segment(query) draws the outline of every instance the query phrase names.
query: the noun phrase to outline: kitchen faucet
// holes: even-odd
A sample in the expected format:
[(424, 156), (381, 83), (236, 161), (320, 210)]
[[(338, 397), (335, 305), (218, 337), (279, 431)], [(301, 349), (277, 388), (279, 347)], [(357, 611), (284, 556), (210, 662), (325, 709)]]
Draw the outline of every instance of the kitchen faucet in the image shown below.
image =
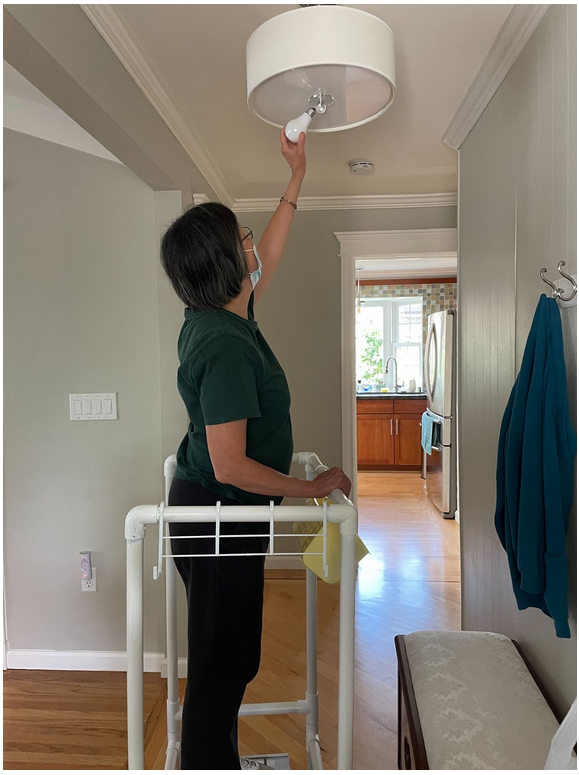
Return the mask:
[(393, 356), (389, 356), (386, 362), (385, 367), (384, 373), (385, 375), (389, 373), (389, 363), (392, 359), (396, 367), (394, 378), (394, 392), (398, 392), (398, 387), (397, 372), (398, 366), (396, 358)]

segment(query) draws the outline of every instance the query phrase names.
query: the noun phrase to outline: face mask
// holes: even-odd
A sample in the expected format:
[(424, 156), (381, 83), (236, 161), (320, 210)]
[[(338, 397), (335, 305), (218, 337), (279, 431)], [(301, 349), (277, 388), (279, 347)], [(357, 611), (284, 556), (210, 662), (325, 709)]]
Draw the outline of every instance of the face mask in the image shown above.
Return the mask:
[(253, 247), (253, 252), (256, 257), (258, 268), (249, 274), (250, 280), (252, 284), (252, 289), (256, 289), (255, 288), (261, 277), (262, 263), (259, 257), (255, 244)]

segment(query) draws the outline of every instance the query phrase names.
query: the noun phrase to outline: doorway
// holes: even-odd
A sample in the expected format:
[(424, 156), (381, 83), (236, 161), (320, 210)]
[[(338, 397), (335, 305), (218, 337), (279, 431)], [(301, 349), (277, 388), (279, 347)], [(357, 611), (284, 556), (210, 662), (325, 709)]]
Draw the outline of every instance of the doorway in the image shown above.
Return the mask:
[(444, 518), (427, 496), (424, 487), (420, 421), (427, 407), (425, 354), (429, 315), (444, 309), (456, 309), (456, 230), (450, 229), (409, 232), (377, 232), (339, 235), (342, 266), (342, 338), (343, 456), (345, 472), (353, 475), (353, 490), (359, 510), (360, 535), (371, 553), (359, 564), (359, 611), (376, 611), (381, 644), (399, 632), (421, 629), (455, 629), (460, 627), (460, 571), (458, 522)]

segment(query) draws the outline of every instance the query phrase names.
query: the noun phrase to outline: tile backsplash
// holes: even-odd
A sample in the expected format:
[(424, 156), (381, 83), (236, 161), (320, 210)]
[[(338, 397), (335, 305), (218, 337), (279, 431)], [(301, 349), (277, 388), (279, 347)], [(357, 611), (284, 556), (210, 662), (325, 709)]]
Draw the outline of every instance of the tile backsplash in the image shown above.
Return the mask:
[(435, 283), (418, 283), (364, 285), (360, 287), (360, 298), (396, 298), (412, 296), (421, 296), (423, 300), (422, 311), (423, 346), (426, 342), (427, 330), (427, 319), (429, 314), (448, 309), (456, 309), (457, 293), (457, 282)]

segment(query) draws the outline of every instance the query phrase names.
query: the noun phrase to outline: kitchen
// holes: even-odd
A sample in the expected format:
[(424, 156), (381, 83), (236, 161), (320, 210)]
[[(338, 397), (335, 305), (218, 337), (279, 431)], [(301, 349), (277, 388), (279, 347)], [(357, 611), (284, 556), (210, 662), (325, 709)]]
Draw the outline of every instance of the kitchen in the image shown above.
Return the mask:
[[(425, 621), (433, 604), (431, 582), (459, 581), (459, 533), (457, 515), (455, 378), (457, 289), (456, 277), (447, 263), (430, 261), (420, 277), (421, 259), (403, 258), (396, 268), (396, 261), (360, 260), (356, 262), (355, 322), (356, 338), (356, 419), (358, 486), (361, 534), (372, 554), (360, 565), (361, 591), (371, 569), (381, 570), (395, 583), (398, 579), (420, 582), (428, 594), (416, 595), (417, 589), (412, 587), (413, 599), (421, 600)], [(431, 421), (435, 436), (423, 448), (423, 424)]]

